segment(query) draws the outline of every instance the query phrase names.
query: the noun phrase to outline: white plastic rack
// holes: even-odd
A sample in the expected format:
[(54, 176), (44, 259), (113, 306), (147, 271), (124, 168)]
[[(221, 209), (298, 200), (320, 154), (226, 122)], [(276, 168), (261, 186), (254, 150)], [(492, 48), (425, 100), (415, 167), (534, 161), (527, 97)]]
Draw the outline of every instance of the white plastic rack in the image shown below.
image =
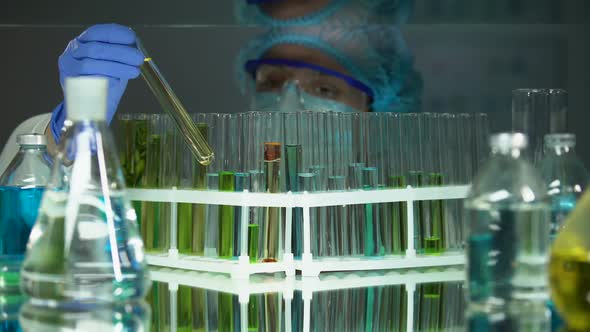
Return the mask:
[[(300, 270), (303, 276), (318, 276), (321, 272), (332, 271), (347, 271), (397, 269), (460, 265), (464, 264), (464, 256), (462, 252), (447, 253), (435, 256), (417, 255), (414, 244), (414, 202), (424, 200), (442, 200), (461, 199), (466, 197), (469, 186), (453, 186), (414, 188), (409, 186), (403, 189), (312, 193), (281, 193), (277, 194), (263, 193), (203, 191), (175, 189), (128, 189), (128, 196), (132, 201), (171, 202), (171, 217), (170, 248), (167, 253), (147, 255), (148, 264), (158, 266), (229, 274), (234, 278), (248, 278), (251, 274), (262, 273), (284, 272), (287, 277), (295, 275), (295, 269)], [(376, 257), (330, 257), (314, 258), (311, 252), (310, 215), (310, 208), (359, 204), (393, 203), (391, 202), (407, 202), (407, 246), (404, 255), (395, 255)], [(241, 242), (240, 255), (237, 260), (219, 259), (207, 257), (183, 255), (179, 254), (177, 248), (177, 203), (190, 203), (237, 206), (242, 208), (240, 230)], [(253, 207), (277, 207), (286, 208), (284, 243), (284, 253), (281, 261), (268, 263), (250, 263), (247, 249), (247, 230), (249, 211)], [(293, 208), (303, 208), (303, 251), (301, 259), (295, 260), (292, 251), (291, 237)]]
[(151, 271), (151, 276), (154, 281), (168, 284), (168, 289), (170, 293), (170, 312), (171, 332), (176, 331), (177, 313), (177, 292), (180, 285), (232, 294), (238, 296), (240, 305), (240, 320), (241, 331), (248, 331), (248, 306), (250, 295), (270, 293), (277, 293), (282, 294), (284, 305), (284, 312), (282, 317), (285, 321), (285, 332), (291, 331), (292, 302), (295, 291), (300, 291), (303, 302), (303, 332), (311, 331), (311, 305), (315, 293), (348, 289), (398, 285), (404, 285), (406, 293), (406, 321), (407, 331), (413, 331), (413, 324), (415, 316), (414, 295), (417, 285), (426, 283), (445, 282), (458, 282), (464, 280), (464, 271), (460, 268), (448, 267), (441, 268), (408, 270), (400, 271), (368, 271), (356, 273), (338, 272), (327, 273), (321, 277), (279, 278), (268, 275), (259, 275), (247, 280), (237, 280), (223, 274), (219, 274), (161, 268), (156, 268)]

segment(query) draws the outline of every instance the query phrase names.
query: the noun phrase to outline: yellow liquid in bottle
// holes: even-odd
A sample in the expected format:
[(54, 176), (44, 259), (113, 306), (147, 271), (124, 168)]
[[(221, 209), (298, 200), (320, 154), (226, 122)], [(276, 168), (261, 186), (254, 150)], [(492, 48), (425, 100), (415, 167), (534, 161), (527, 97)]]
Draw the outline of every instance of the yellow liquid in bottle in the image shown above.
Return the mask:
[(586, 250), (578, 247), (562, 252), (558, 251), (554, 251), (551, 256), (549, 268), (549, 275), (551, 287), (551, 296), (558, 310), (567, 322), (570, 329), (576, 331), (590, 331), (590, 256)]

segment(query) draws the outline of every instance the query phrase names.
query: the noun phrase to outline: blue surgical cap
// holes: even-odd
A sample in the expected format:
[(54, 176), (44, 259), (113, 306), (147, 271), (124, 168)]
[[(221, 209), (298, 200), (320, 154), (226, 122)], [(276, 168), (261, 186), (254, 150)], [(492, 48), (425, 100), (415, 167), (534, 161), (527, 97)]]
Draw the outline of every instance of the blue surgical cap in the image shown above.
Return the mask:
[(320, 51), (334, 59), (348, 71), (350, 75), (370, 88), (373, 95), (370, 107), (373, 112), (419, 112), (422, 89), (422, 80), (420, 75), (414, 68), (413, 56), (408, 48), (398, 27), (391, 25), (371, 25), (359, 27), (345, 27), (326, 25), (274, 28), (249, 43), (240, 53), (236, 62), (236, 71), (241, 91), (245, 93), (249, 82), (252, 78), (244, 67), (249, 60), (263, 59), (266, 52), (277, 45), (286, 44), (299, 45)]
[(260, 7), (261, 4), (282, 2), (290, 0), (234, 0), (235, 4), (235, 15), (238, 23), (245, 24), (251, 24), (269, 26), (293, 26), (322, 24), (343, 25), (388, 24), (400, 24), (406, 22), (413, 8), (413, 4), (414, 0), (331, 0), (329, 4), (318, 10), (303, 16), (289, 19), (280, 19), (274, 18), (266, 13)]

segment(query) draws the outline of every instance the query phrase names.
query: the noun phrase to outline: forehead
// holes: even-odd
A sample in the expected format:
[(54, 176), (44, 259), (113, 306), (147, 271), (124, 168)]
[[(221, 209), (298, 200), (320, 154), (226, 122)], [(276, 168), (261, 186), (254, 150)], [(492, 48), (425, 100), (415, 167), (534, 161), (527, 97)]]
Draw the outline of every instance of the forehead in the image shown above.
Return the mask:
[(299, 45), (289, 44), (281, 44), (273, 47), (264, 54), (262, 58), (267, 58), (296, 60), (320, 66), (349, 76), (351, 74), (341, 65), (335, 60), (326, 54), (318, 50)]

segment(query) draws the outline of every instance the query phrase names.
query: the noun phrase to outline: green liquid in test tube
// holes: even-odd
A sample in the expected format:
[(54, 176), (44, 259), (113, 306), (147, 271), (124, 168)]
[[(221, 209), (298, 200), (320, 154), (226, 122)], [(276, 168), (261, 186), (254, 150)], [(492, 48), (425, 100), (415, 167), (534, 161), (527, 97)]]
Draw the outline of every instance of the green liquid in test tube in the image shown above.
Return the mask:
[[(205, 228), (206, 230), (204, 254), (207, 257), (218, 257), (219, 237), (218, 239), (219, 221), (219, 205), (208, 204), (206, 210), (206, 224)], [(210, 172), (206, 174), (207, 190), (210, 190), (214, 191), (219, 190), (219, 173)]]
[[(241, 229), (242, 209), (241, 205), (234, 207), (234, 233), (233, 254), (235, 258), (241, 255)], [(250, 177), (249, 173), (235, 172), (235, 184), (234, 188), (235, 192), (242, 192), (250, 188)]]
[[(142, 216), (141, 231), (143, 240), (144, 240), (146, 251), (154, 250), (157, 246), (157, 225), (159, 224), (161, 203), (159, 202), (142, 202), (141, 214)], [(160, 158), (160, 153), (161, 139), (160, 135), (150, 135), (147, 141), (146, 172), (144, 182), (144, 187), (149, 188), (158, 188), (160, 182), (159, 180), (160, 166), (159, 162)]]
[[(414, 207), (414, 217), (415, 231), (414, 236), (416, 249), (423, 251), (426, 246), (423, 236), (424, 232), (424, 224), (428, 221), (429, 217), (429, 201), (420, 200), (415, 202)], [(420, 171), (409, 171), (409, 181), (411, 186), (416, 188), (425, 186), (425, 180), (424, 172)]]
[(258, 259), (258, 255), (259, 231), (259, 225), (255, 224), (249, 224), (248, 227), (248, 249), (249, 261), (252, 263), (256, 263)]
[[(234, 232), (234, 207), (232, 206), (221, 205), (219, 208), (219, 258), (233, 258)], [(235, 189), (235, 176), (234, 172), (223, 171), (219, 173), (219, 187), (220, 191), (229, 192), (233, 192)]]

